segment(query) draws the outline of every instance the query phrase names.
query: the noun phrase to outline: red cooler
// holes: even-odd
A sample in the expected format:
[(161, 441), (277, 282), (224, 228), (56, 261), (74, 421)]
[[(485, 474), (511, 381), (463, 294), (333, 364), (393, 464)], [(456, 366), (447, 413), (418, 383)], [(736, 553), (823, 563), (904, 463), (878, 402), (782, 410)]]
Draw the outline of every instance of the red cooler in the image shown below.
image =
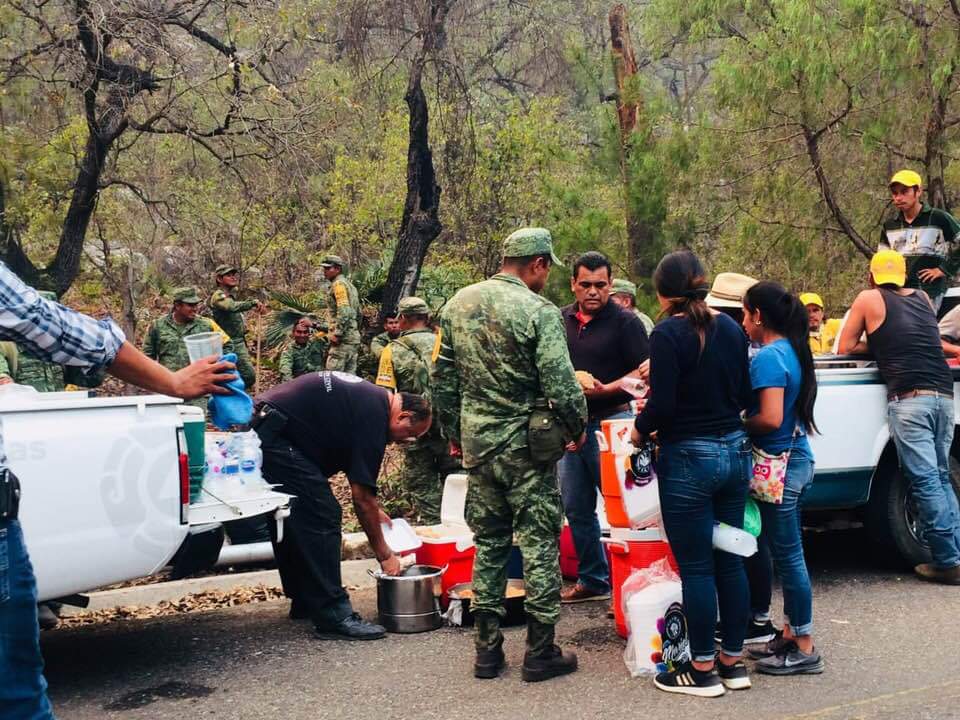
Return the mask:
[(660, 528), (652, 528), (641, 530), (627, 530), (613, 527), (610, 539), (603, 539), (610, 553), (610, 567), (616, 630), (621, 637), (627, 638), (627, 629), (624, 616), (622, 598), (622, 585), (633, 571), (645, 568), (660, 559), (666, 557), (673, 570), (678, 571), (678, 565)]
[(472, 580), (472, 573), (475, 550), (472, 533), (466, 524), (464, 513), (467, 488), (467, 474), (451, 474), (445, 479), (441, 508), (441, 524), (426, 528), (427, 534), (419, 533), (422, 544), (416, 551), (417, 563), (447, 568), (441, 579), (441, 605), (445, 608), (448, 603), (447, 590), (454, 585)]

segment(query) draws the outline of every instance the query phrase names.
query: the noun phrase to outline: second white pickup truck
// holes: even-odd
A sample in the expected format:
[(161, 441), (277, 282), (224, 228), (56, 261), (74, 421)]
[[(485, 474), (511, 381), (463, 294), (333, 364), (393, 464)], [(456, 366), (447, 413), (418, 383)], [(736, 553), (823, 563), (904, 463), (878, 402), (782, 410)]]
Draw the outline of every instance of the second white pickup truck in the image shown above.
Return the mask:
[[(815, 408), (815, 419), (821, 434), (809, 436), (815, 459), (815, 476), (813, 484), (804, 498), (804, 509), (809, 511), (853, 510), (864, 523), (871, 536), (885, 547), (895, 552), (910, 566), (929, 561), (929, 551), (920, 537), (916, 511), (909, 497), (908, 484), (900, 470), (896, 451), (886, 422), (887, 388), (875, 367), (837, 367), (841, 365), (866, 364), (851, 358), (817, 359), (819, 392)], [(960, 427), (957, 426), (951, 456), (954, 490), (960, 494)], [(955, 424), (960, 423), (960, 369), (954, 369), (954, 404)]]

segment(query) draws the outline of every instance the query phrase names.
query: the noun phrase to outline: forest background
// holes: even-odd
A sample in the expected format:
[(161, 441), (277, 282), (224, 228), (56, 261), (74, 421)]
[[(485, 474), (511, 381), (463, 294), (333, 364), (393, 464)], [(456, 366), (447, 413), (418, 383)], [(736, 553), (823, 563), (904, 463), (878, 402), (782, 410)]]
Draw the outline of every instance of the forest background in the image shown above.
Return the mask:
[[(865, 258), (876, 245), (889, 202), (886, 184), (893, 171), (908, 166), (922, 173), (931, 204), (950, 209), (960, 188), (957, 153), (960, 11), (956, 0), (636, 0), (618, 11), (610, 2), (574, 0), (0, 0), (0, 257), (29, 282), (64, 293), (68, 303), (114, 315), (134, 338), (170, 303), (164, 293), (183, 284), (211, 291), (213, 267), (225, 261), (243, 268), (244, 295), (274, 298), (274, 307), (323, 304), (319, 258), (330, 251), (342, 255), (371, 307), (416, 291), (437, 308), (459, 287), (496, 272), (502, 238), (521, 225), (549, 227), (564, 260), (593, 248), (610, 255), (617, 274), (639, 282), (642, 308), (655, 309), (649, 274), (662, 254), (681, 245), (699, 252), (710, 272), (738, 271), (825, 296), (829, 315), (838, 316), (865, 280)], [(546, 294), (559, 305), (570, 300), (566, 272), (553, 272)]]

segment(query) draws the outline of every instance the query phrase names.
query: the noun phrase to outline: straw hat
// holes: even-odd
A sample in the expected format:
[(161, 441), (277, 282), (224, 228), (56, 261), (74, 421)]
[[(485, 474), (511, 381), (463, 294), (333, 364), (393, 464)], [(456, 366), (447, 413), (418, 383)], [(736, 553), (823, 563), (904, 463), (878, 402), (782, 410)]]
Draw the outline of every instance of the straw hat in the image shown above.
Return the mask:
[(740, 308), (743, 302), (743, 298), (747, 290), (759, 281), (755, 279), (739, 273), (724, 272), (717, 275), (706, 298), (706, 303), (709, 307), (718, 308)]

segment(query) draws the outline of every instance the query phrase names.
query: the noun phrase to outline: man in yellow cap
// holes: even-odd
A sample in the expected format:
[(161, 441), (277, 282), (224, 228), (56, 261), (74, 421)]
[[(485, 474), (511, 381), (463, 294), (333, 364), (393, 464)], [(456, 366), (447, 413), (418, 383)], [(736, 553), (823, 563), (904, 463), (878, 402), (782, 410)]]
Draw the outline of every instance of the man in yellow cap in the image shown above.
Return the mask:
[(904, 255), (907, 265), (906, 288), (921, 288), (931, 297), (935, 311), (938, 311), (944, 294), (960, 266), (955, 242), (960, 231), (960, 223), (946, 211), (931, 207), (921, 201), (922, 189), (921, 175), (911, 170), (901, 170), (891, 177), (889, 187), (893, 204), (897, 211), (896, 215), (885, 222), (881, 231), (880, 249), (892, 249)]
[(814, 355), (830, 354), (840, 326), (840, 319), (824, 320), (824, 304), (822, 298), (816, 293), (807, 292), (799, 296), (800, 301), (806, 306), (809, 320), (809, 343), (811, 351)]
[[(880, 250), (870, 262), (870, 289), (860, 293), (853, 304), (839, 341), (839, 353), (844, 354), (868, 351), (874, 356), (888, 392), (887, 423), (897, 451), (899, 463), (917, 511), (921, 537), (931, 549), (932, 562), (915, 566), (915, 573), (924, 580), (960, 586), (960, 506), (952, 486), (949, 460), (954, 431), (953, 377), (945, 361), (933, 305), (924, 293), (904, 287), (907, 277), (907, 264), (903, 256), (891, 250)], [(866, 345), (859, 340), (862, 331), (867, 333)]]

